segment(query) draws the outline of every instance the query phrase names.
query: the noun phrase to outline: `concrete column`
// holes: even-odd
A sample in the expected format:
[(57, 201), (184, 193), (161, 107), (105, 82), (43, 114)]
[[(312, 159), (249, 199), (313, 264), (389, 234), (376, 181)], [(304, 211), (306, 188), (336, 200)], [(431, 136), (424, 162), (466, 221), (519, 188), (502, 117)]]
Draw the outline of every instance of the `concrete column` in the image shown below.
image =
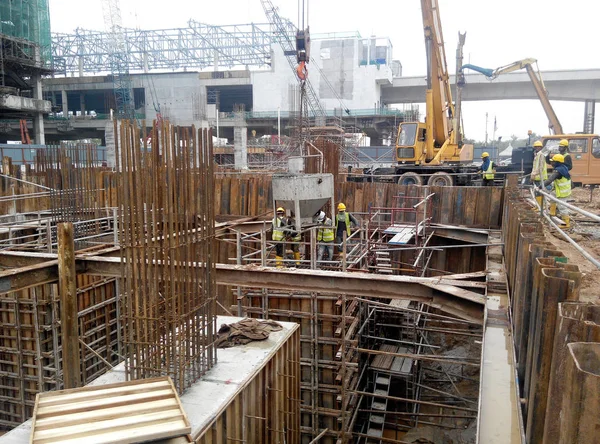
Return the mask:
[[(43, 113), (39, 112), (35, 114), (33, 119), (34, 139), (35, 144), (45, 145), (45, 141)], [(32, 77), (33, 85), (33, 93), (34, 99), (39, 100), (43, 100), (41, 75), (35, 75)]]
[(80, 108), (82, 116), (85, 115), (85, 109), (86, 111), (85, 104), (85, 97), (84, 93), (81, 93), (80, 96)]
[(248, 169), (247, 152), (247, 130), (244, 112), (235, 112), (234, 135), (234, 168), (240, 170), (244, 170)]
[(62, 109), (63, 115), (66, 119), (68, 116), (68, 99), (67, 92), (64, 90), (61, 91), (62, 95)]
[(584, 116), (584, 120), (583, 131), (585, 134), (593, 134), (595, 125), (595, 100), (585, 100)]

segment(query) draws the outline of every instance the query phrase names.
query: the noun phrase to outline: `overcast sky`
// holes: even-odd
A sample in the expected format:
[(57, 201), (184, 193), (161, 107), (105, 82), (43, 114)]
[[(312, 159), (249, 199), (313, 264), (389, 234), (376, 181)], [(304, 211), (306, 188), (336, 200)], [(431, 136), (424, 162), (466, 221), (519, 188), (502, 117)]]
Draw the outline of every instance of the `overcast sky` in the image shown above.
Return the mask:
[[(467, 32), (465, 48), (465, 63), (494, 68), (528, 57), (537, 58), (541, 70), (600, 68), (598, 49), (600, 45), (600, 3), (593, 0), (439, 0), (449, 71), (454, 74), (458, 31)], [(309, 23), (312, 33), (359, 31), (364, 38), (373, 35), (390, 38), (394, 46), (394, 58), (401, 61), (405, 76), (426, 75), (426, 64), (420, 0), (311, 0), (309, 6)], [(148, 29), (185, 27), (189, 18), (211, 24), (262, 23), (266, 21), (260, 0), (120, 0), (124, 26)], [(496, 135), (508, 139), (512, 133), (525, 138), (528, 129), (543, 134), (547, 133), (547, 120), (538, 101), (514, 101), (466, 102), (463, 107), (466, 137), (483, 140), (485, 133), (485, 112), (489, 113), (489, 136), (492, 136), (494, 115), (497, 119), (498, 130)], [(76, 27), (103, 30), (101, 0), (50, 0), (51, 24), (54, 32), (70, 32)], [(583, 123), (583, 103), (552, 102), (566, 132), (582, 131)], [(280, 9), (280, 13), (297, 23), (298, 0), (272, 0)]]

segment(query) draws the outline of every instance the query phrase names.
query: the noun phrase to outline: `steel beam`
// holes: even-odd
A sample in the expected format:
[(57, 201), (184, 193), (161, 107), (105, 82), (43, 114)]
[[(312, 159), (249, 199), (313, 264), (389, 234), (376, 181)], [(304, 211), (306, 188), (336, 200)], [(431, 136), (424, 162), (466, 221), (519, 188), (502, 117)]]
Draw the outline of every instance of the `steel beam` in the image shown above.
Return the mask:
[[(243, 266), (224, 264), (216, 264), (216, 280), (218, 285), (227, 285), (338, 294), (342, 293), (359, 296), (420, 301), (466, 319), (482, 323), (485, 299), (483, 295), (459, 287), (468, 285), (468, 281), (445, 279), (441, 283), (439, 278), (420, 278), (408, 276), (390, 276), (356, 272), (350, 273), (320, 270), (280, 269), (269, 267)], [(0, 264), (7, 265), (12, 259), (25, 266), (0, 273), (0, 292), (12, 291), (45, 282), (58, 280), (57, 255), (51, 254), (12, 252), (1, 252), (0, 257)], [(78, 255), (76, 259), (77, 272), (112, 277), (121, 277), (121, 259), (117, 257), (87, 256)], [(156, 267), (162, 266), (157, 262)]]

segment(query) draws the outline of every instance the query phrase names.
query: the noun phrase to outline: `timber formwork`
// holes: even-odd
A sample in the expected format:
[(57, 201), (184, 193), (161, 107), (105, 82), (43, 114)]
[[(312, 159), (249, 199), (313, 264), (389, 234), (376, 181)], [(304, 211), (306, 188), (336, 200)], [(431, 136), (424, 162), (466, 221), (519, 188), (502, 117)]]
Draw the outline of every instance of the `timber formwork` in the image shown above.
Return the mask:
[[(60, 305), (56, 283), (48, 283), (0, 295), (1, 332), (0, 389), (2, 395), (0, 405), (0, 426), (7, 428), (15, 427), (32, 416), (36, 393), (63, 388)], [(118, 340), (121, 334), (117, 320), (116, 279), (79, 274), (77, 281), (78, 324), (81, 348), (80, 356), (82, 381), (87, 384), (120, 361)]]
[(358, 302), (353, 298), (340, 295), (317, 293), (276, 291), (267, 289), (249, 289), (242, 292), (244, 304), (242, 309), (246, 315), (259, 318), (300, 323), (301, 376), (300, 387), (300, 430), (302, 443), (310, 442), (323, 432), (322, 443), (335, 442), (337, 438), (346, 441), (351, 412), (356, 403), (356, 397), (353, 393), (358, 381), (358, 355), (355, 350), (357, 329), (359, 319), (357, 315)]
[(234, 442), (257, 443), (282, 443), (297, 444), (301, 442), (299, 430), (300, 426), (300, 386), (298, 382), (300, 378), (300, 330), (296, 327), (294, 331), (262, 367), (257, 370), (247, 384), (240, 388), (226, 407), (217, 412), (194, 438), (197, 444), (226, 444)]

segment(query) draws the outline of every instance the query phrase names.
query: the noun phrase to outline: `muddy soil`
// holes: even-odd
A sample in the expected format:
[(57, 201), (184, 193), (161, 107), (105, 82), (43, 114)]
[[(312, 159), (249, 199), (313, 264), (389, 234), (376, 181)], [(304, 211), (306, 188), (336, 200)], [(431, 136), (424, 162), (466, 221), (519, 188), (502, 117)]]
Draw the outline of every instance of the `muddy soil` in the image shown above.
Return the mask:
[[(561, 235), (550, 227), (546, 226), (546, 237), (565, 253), (570, 263), (579, 266), (580, 270), (584, 275), (580, 292), (580, 300), (589, 302), (600, 303), (600, 270), (584, 257), (569, 243), (563, 239)], [(573, 215), (574, 223), (570, 235), (576, 242), (598, 260), (600, 260), (600, 223), (585, 222), (586, 219), (579, 215)], [(575, 188), (572, 192), (572, 199), (570, 203), (600, 216), (600, 189), (594, 190), (590, 198), (590, 188)]]

